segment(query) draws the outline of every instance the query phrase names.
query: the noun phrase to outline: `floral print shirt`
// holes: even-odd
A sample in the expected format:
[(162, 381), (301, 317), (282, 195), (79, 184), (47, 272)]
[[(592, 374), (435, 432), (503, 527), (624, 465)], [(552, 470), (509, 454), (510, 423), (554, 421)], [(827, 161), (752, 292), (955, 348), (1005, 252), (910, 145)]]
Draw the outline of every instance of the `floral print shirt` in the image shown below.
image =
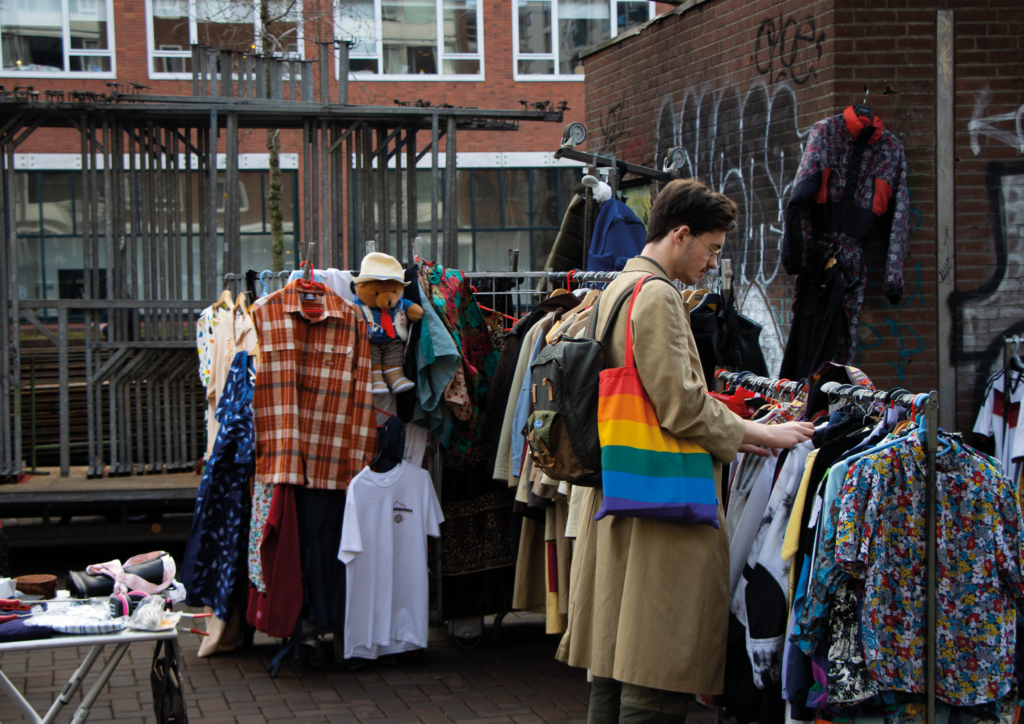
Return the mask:
[(202, 311), (197, 321), (197, 347), (200, 360), (199, 373), (203, 387), (208, 387), (210, 382), (213, 352), (212, 345), (215, 329), (223, 321), (230, 318), (231, 310), (219, 304), (207, 308)]
[[(1012, 483), (991, 463), (954, 441), (951, 450), (937, 460), (937, 618), (939, 667), (936, 696), (952, 705), (973, 705), (996, 701), (1008, 694), (1013, 683), (1016, 618), (1014, 598), (1024, 597), (1021, 570), (1021, 508)], [(853, 462), (840, 493), (835, 555), (838, 565), (864, 582), (861, 622), (864, 656), (877, 689), (921, 693), (925, 687), (924, 662), (926, 627), (925, 498), (926, 456), (916, 437)]]

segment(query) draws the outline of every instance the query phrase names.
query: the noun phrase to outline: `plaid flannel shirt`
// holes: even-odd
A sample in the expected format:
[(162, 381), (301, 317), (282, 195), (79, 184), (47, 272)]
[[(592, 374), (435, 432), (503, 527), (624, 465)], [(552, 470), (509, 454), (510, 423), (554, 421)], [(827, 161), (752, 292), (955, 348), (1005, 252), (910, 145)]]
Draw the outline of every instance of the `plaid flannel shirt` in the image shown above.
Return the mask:
[(362, 315), (357, 308), (328, 289), (323, 296), (323, 314), (314, 321), (303, 310), (298, 281), (294, 281), (251, 310), (261, 348), (261, 360), (254, 391), (253, 406), (256, 434), (257, 480), (265, 484), (295, 484), (320, 489), (346, 489), (351, 479), (374, 458), (377, 438), (370, 381), (370, 347)]

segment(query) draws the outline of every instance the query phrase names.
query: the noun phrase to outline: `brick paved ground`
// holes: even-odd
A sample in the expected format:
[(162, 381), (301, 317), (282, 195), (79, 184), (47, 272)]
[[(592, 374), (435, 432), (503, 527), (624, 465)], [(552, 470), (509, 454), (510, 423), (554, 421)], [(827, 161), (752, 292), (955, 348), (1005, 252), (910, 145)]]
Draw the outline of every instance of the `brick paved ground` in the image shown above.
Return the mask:
[[(306, 671), (297, 660), (284, 663), (276, 679), (269, 678), (265, 666), (278, 650), (275, 641), (259, 635), (250, 649), (205, 659), (197, 659), (198, 636), (181, 634), (183, 672), (190, 724), (266, 724), (279, 721), (342, 724), (584, 724), (589, 693), (584, 672), (561, 665), (552, 658), (559, 638), (544, 635), (543, 617), (513, 613), (503, 624), (500, 649), (491, 645), (489, 623), (479, 647), (464, 651), (440, 630), (431, 630), (429, 648), (417, 658), (391, 666), (375, 663), (351, 673), (329, 657), (319, 672)], [(149, 679), (152, 645), (132, 645), (88, 719), (93, 724), (115, 721), (154, 723)], [(41, 653), (0, 655), (0, 667), (36, 708), (45, 711), (86, 653), (86, 649), (61, 649)], [(0, 693), (0, 723), (26, 721), (4, 694)], [(696, 704), (689, 720), (702, 724), (713, 724), (715, 715)], [(58, 721), (70, 720), (74, 708), (67, 708)]]

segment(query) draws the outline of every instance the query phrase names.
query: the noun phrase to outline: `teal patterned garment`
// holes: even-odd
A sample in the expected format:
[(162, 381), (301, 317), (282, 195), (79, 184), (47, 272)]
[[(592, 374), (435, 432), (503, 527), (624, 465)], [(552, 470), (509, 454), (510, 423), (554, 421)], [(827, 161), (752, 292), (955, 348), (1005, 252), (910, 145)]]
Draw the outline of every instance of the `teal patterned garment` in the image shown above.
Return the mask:
[[(938, 459), (937, 490), (938, 522), (937, 647), (939, 662), (936, 696), (945, 703), (964, 706), (1000, 701), (1014, 686), (1014, 654), (1016, 639), (1015, 599), (1024, 597), (1021, 567), (1021, 510), (1016, 488), (1000, 469), (953, 440), (951, 451)], [(840, 492), (834, 556), (839, 566), (865, 583), (860, 623), (864, 658), (878, 691), (923, 692), (926, 624), (925, 505), (926, 457), (915, 437), (854, 462)]]
[(452, 337), (464, 360), (467, 388), (473, 409), (473, 416), (465, 422), (455, 418), (448, 433), (442, 441), (443, 448), (450, 454), (469, 457), (476, 452), (486, 456), (485, 446), (479, 445), (485, 417), (486, 396), (500, 356), (469, 283), (459, 270), (446, 268), (438, 264), (430, 265), (424, 264), (423, 270), (429, 290), (428, 297)]

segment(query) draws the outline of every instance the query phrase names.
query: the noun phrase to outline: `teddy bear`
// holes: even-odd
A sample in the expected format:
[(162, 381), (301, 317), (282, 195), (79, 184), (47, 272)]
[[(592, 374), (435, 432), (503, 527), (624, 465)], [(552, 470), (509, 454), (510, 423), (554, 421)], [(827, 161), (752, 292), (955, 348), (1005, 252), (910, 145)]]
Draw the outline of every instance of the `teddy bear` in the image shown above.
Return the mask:
[(420, 321), (424, 315), (423, 307), (403, 298), (403, 290), (409, 283), (404, 280), (404, 270), (398, 260), (387, 254), (376, 252), (365, 256), (361, 264), (360, 275), (353, 280), (353, 287), (366, 322), (370, 338), (371, 353), (372, 393), (378, 395), (403, 392), (415, 388), (415, 383), (404, 376), (403, 369), (404, 350), (409, 331), (409, 324)]

